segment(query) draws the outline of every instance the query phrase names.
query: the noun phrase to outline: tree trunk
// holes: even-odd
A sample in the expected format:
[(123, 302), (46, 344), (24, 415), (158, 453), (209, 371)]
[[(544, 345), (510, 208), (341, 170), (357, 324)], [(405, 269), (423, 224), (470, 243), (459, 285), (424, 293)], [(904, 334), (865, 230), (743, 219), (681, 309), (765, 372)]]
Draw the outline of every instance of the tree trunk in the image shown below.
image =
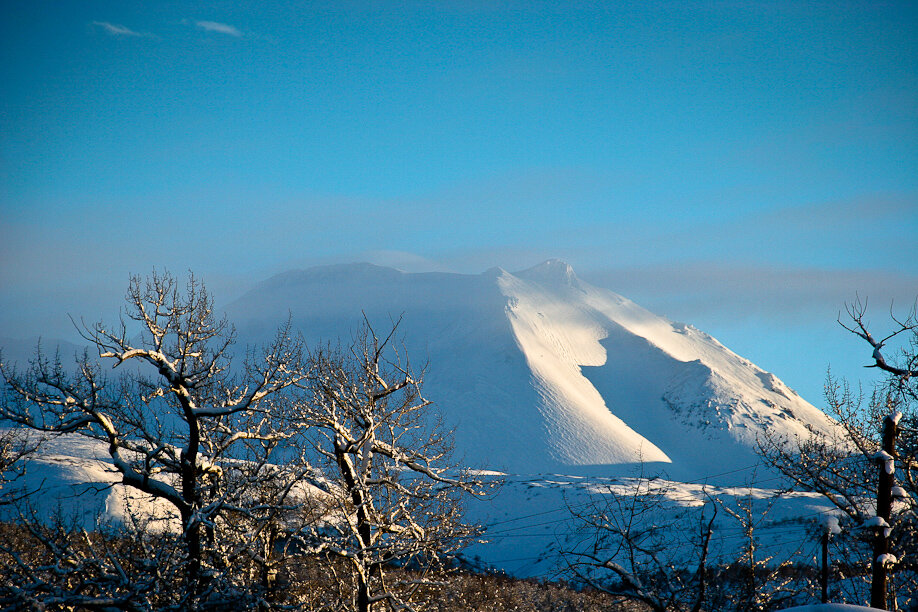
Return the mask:
[(822, 535), (822, 574), (819, 578), (822, 588), (822, 603), (829, 603), (829, 530), (827, 529)]
[[(874, 541), (871, 593), (871, 607), (887, 611), (887, 581), (886, 556), (889, 552), (888, 528), (877, 525)], [(877, 517), (882, 518), (888, 526), (891, 519), (891, 507), (892, 503), (891, 490), (894, 484), (894, 469), (886, 469), (890, 462), (882, 458), (878, 458), (879, 478), (877, 496)], [(883, 451), (890, 457), (895, 457), (895, 443), (898, 427), (893, 415), (889, 415), (884, 420), (883, 441)]]

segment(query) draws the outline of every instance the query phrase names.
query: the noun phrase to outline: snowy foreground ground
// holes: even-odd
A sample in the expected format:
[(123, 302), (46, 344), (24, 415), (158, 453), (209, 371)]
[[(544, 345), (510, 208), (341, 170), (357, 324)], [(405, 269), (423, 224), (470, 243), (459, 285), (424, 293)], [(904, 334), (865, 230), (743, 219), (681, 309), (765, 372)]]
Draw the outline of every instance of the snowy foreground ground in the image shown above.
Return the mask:
[(658, 479), (650, 481), (627, 477), (607, 478), (592, 476), (541, 475), (527, 476), (508, 476), (501, 491), (491, 502), (470, 502), (469, 515), (487, 527), (486, 543), (472, 547), (467, 553), (515, 576), (542, 577), (554, 575), (559, 567), (558, 553), (577, 550), (592, 543), (596, 534), (577, 517), (601, 511), (611, 519), (627, 521), (635, 512), (635, 524), (667, 526), (670, 531), (661, 537), (667, 544), (667, 553), (674, 559), (690, 559), (694, 553), (702, 518), (709, 519), (717, 505), (711, 559), (735, 561), (748, 543), (741, 520), (752, 519), (759, 557), (815, 563), (819, 548), (819, 538), (827, 519), (835, 512), (816, 494), (795, 493), (775, 499), (775, 490), (758, 487), (720, 487), (698, 483), (685, 483)]
[[(470, 561), (520, 577), (555, 577), (560, 566), (559, 554), (591, 542), (595, 535), (575, 517), (600, 509), (612, 517), (629, 518), (632, 508), (641, 514), (637, 521), (667, 527), (667, 552), (676, 559), (692, 557), (694, 541), (702, 516), (707, 517), (717, 508), (711, 554), (712, 559), (736, 560), (748, 542), (741, 520), (747, 517), (753, 522), (759, 557), (816, 563), (821, 532), (832, 513), (827, 503), (814, 494), (797, 493), (774, 498), (775, 491), (762, 482), (755, 486), (726, 487), (697, 482), (678, 482), (661, 479), (544, 474), (534, 475), (486, 473), (482, 477), (504, 481), (498, 493), (486, 499), (474, 499), (467, 501), (467, 519), (485, 526), (484, 543), (472, 545), (463, 553)], [(121, 523), (133, 516), (153, 520), (153, 525), (163, 529), (173, 528), (168, 509), (117, 483), (118, 477), (107, 457), (105, 445), (68, 434), (44, 443), (40, 454), (29, 461), (26, 477), (16, 484), (36, 492), (28, 500), (40, 515), (49, 516), (59, 512), (66, 517), (75, 517), (88, 529), (109, 521)]]
[(859, 612), (871, 611), (878, 609), (868, 607), (845, 604), (814, 604), (786, 609), (783, 612)]

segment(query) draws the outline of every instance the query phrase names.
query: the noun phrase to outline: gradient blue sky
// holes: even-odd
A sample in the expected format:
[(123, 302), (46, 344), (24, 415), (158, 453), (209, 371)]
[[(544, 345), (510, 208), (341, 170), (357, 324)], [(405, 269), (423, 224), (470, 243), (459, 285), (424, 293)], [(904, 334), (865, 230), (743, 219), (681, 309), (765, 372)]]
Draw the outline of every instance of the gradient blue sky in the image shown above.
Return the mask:
[(611, 288), (666, 316), (694, 324), (785, 380), (817, 405), (826, 366), (857, 377), (868, 353), (834, 323), (839, 310), (858, 292), (871, 298), (878, 327), (893, 300), (901, 313), (918, 296), (918, 2), (500, 2), (54, 2), (1, 0), (0, 30), (0, 336), (73, 336), (66, 313), (96, 318), (116, 311), (130, 272), (194, 269), (224, 303), (273, 273), (315, 264), (366, 260), (411, 271), (444, 270), (476, 273), (496, 265), (514, 271), (553, 256), (567, 260), (584, 279)]

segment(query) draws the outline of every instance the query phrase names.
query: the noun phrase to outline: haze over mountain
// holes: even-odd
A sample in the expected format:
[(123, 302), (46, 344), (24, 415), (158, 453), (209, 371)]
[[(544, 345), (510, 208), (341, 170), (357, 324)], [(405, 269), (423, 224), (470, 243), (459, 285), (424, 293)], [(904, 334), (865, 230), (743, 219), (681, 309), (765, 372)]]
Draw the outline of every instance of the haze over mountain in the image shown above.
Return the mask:
[(659, 317), (615, 293), (584, 283), (563, 261), (551, 260), (514, 274), (495, 267), (479, 275), (408, 273), (367, 264), (327, 266), (280, 274), (265, 281), (226, 308), (244, 343), (263, 343), (288, 314), (311, 345), (330, 340), (346, 342), (365, 316), (379, 332), (388, 332), (394, 319), (403, 318), (399, 330), (414, 367), (426, 367), (425, 394), (437, 404), (447, 423), (455, 425), (458, 453), (469, 464), (517, 473), (562, 472), (633, 473), (640, 464), (682, 481), (756, 465), (756, 439), (766, 432), (780, 436), (806, 435), (808, 427), (824, 430), (832, 427), (831, 420), (772, 375), (737, 355), (700, 330)]

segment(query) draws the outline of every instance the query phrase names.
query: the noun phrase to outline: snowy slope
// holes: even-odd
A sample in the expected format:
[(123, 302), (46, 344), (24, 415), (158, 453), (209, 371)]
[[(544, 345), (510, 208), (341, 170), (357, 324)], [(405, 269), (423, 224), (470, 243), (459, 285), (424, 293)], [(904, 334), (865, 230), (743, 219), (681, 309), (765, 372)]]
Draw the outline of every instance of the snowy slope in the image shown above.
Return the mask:
[[(120, 476), (110, 460), (105, 443), (75, 434), (66, 434), (54, 436), (23, 433), (34, 441), (41, 440), (39, 451), (28, 460), (23, 476), (6, 485), (19, 497), (26, 495), (27, 503), (3, 508), (0, 517), (5, 520), (22, 511), (47, 518), (59, 515), (67, 522), (74, 521), (81, 527), (88, 529), (97, 528), (109, 522), (120, 523), (127, 521), (130, 516), (143, 520), (147, 528), (153, 531), (177, 529), (179, 519), (171, 506), (134, 489), (120, 484)], [(0, 428), (0, 435), (8, 429)]]
[(472, 464), (516, 473), (581, 472), (632, 474), (643, 463), (679, 479), (697, 478), (756, 465), (756, 439), (766, 432), (781, 436), (807, 435), (807, 427), (824, 430), (834, 426), (828, 418), (777, 379), (695, 328), (659, 317), (615, 293), (581, 282), (567, 264), (554, 259), (514, 275), (496, 267), (480, 275), (410, 274), (366, 264), (321, 267), (278, 275), (260, 285), (227, 308), (244, 342), (259, 343), (289, 314), (311, 344), (330, 339), (347, 341), (365, 314), (376, 327), (384, 330), (392, 319), (403, 315), (401, 331), (416, 366), (427, 363), (426, 392), (456, 429), (458, 451)]

